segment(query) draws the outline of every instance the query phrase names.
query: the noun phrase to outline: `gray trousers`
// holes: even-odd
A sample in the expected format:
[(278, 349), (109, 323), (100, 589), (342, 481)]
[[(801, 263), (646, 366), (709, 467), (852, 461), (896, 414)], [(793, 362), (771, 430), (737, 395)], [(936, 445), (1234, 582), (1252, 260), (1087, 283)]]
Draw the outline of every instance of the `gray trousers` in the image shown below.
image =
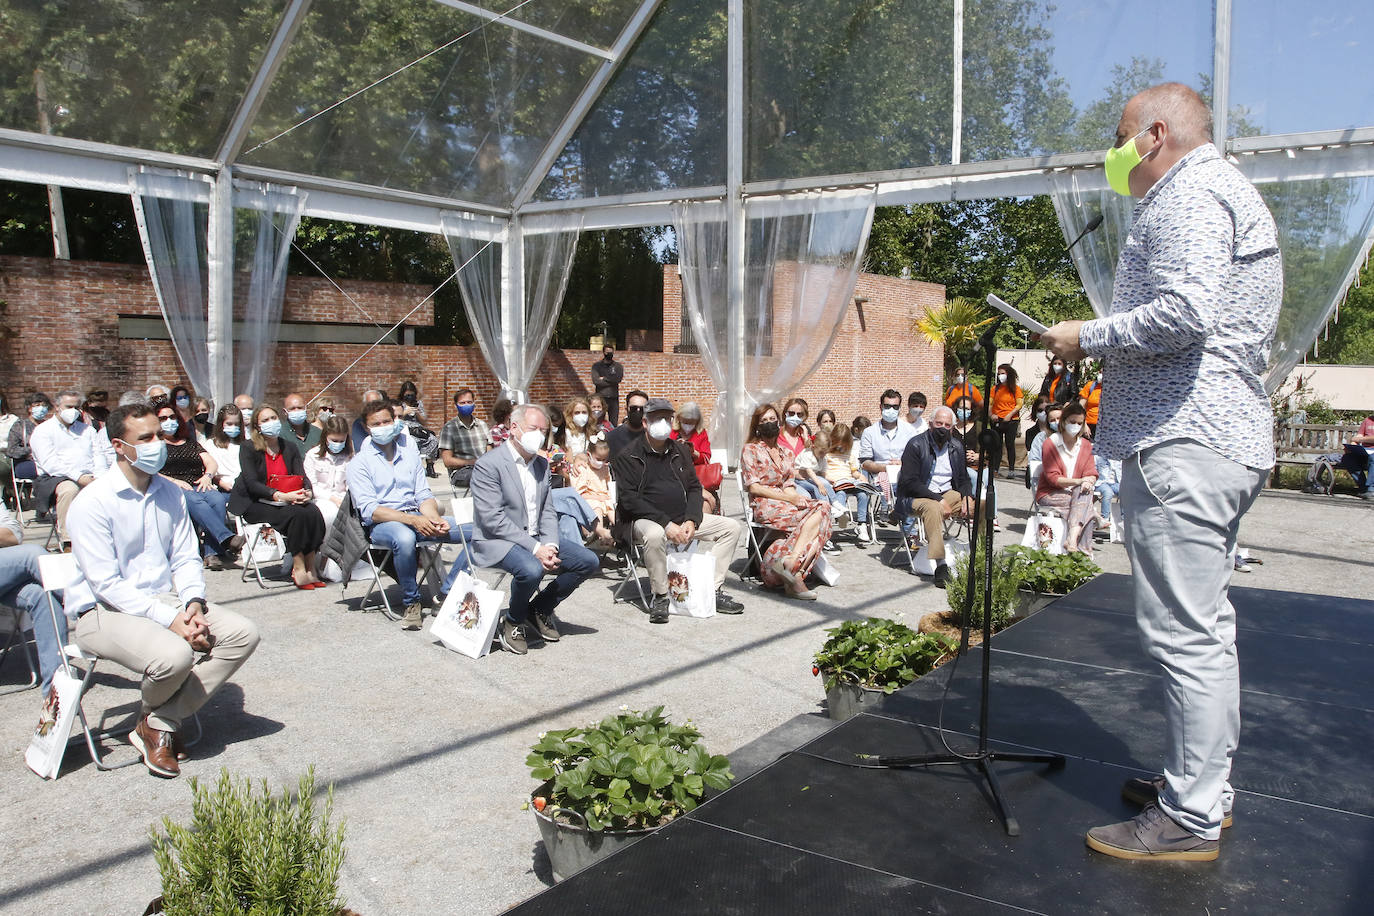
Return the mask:
[(1229, 807), (1234, 794), (1228, 778), (1240, 731), (1238, 659), (1235, 646), (1236, 614), (1227, 596), (1240, 520), (1262, 490), (1268, 473), (1236, 463), (1192, 440), (1173, 439), (1142, 450), (1124, 463), (1121, 494), (1139, 634), (1146, 653), (1159, 664), (1163, 678), (1166, 733), (1163, 773), (1167, 784), (1160, 796), (1160, 808), (1188, 831), (1206, 839), (1218, 839), (1223, 809)]
[[(178, 731), (183, 720), (192, 717), (254, 652), (260, 639), (256, 623), (226, 608), (209, 603), (205, 616), (215, 643), (209, 653), (195, 653), (185, 639), (150, 618), (130, 615), (99, 606), (83, 614), (76, 625), (75, 640), (80, 647), (142, 675), (142, 710), (154, 727), (166, 731)], [(161, 597), (162, 602), (179, 608), (178, 597), (174, 595)]]
[[(715, 559), (715, 573), (714, 588), (718, 590), (723, 584), (726, 572), (733, 559), (742, 530), (738, 521), (724, 516), (707, 514), (703, 518), (701, 526), (697, 528), (693, 540), (707, 545)], [(667, 561), (667, 539), (664, 527), (645, 519), (638, 519), (633, 524), (634, 540), (641, 548), (645, 566), (648, 572), (653, 593), (660, 596), (668, 594)]]

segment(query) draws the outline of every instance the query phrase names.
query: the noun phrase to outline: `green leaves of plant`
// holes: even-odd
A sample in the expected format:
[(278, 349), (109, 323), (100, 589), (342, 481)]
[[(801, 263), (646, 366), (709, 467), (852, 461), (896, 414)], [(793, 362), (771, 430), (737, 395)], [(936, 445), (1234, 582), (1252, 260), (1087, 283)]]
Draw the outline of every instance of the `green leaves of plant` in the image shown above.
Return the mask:
[(936, 634), (919, 634), (904, 624), (884, 618), (847, 621), (826, 631), (830, 636), (814, 658), (814, 662), (826, 675), (825, 686), (828, 691), (846, 674), (863, 686), (891, 692), (909, 683), (930, 670), (940, 657), (953, 649), (953, 643)]
[(1041, 593), (1065, 594), (1086, 583), (1103, 570), (1085, 554), (1076, 552), (1056, 555), (1042, 549), (1033, 549), (1021, 546), (1012, 546), (1004, 551), (1011, 561), (1011, 567), (1022, 588)]
[(654, 827), (698, 806), (706, 787), (723, 790), (734, 780), (726, 756), (712, 755), (699, 744), (700, 732), (691, 725), (673, 724), (658, 706), (646, 712), (625, 711), (588, 727), (546, 732), (532, 747), (525, 761), (535, 779), (552, 783), (547, 793), (552, 806), (581, 814), (590, 830), (623, 829)]

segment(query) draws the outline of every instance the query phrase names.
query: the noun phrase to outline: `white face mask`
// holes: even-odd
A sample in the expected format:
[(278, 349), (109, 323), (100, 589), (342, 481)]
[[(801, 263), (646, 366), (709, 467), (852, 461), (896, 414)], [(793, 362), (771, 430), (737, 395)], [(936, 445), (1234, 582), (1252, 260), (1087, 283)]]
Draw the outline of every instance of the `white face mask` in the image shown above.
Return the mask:
[(519, 442), (524, 451), (531, 455), (536, 454), (543, 446), (545, 439), (545, 434), (541, 431), (533, 429), (523, 431), (520, 437)]
[(589, 457), (589, 464), (593, 469), (600, 470), (606, 466), (607, 462), (593, 457)]
[(588, 413), (578, 412), (573, 415), (573, 422), (577, 427), (581, 428), (586, 426), (588, 419)]
[(664, 440), (668, 438), (671, 433), (671, 422), (665, 418), (661, 418), (650, 423), (648, 427), (648, 432), (650, 437), (656, 440)]
[(1007, 375), (1004, 373), (999, 373), (997, 376), (998, 384), (1006, 384), (1007, 380)]
[(923, 414), (925, 408), (911, 408), (909, 411), (909, 415), (913, 423), (914, 422), (919, 421)]
[(303, 408), (299, 409), (292, 409), (287, 411), (288, 420), (294, 425), (298, 426), (303, 424), (307, 421), (308, 417), (307, 411)]
[(1076, 436), (1079, 434), (1083, 427), (1082, 423), (1064, 423), (1064, 429), (1071, 437)]
[(898, 408), (887, 406), (882, 408), (881, 412), (883, 420), (887, 422), (895, 422), (898, 418)]
[(76, 422), (80, 415), (79, 409), (74, 407), (68, 407), (63, 409), (59, 413), (59, 417), (63, 423), (69, 426)]

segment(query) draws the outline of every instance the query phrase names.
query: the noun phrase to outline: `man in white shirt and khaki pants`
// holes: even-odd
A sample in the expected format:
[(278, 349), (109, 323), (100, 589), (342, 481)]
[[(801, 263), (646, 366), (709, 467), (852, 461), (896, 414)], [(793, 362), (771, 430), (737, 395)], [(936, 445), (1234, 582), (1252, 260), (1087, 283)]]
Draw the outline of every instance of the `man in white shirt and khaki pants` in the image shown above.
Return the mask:
[(78, 646), (142, 674), (142, 712), (130, 739), (153, 775), (177, 777), (184, 754), (179, 735), (182, 722), (193, 716), (251, 655), (260, 641), (254, 622), (225, 608), (207, 603), (203, 568), (189, 516), (177, 487), (158, 474), (167, 454), (155, 413), (144, 404), (116, 408), (106, 423), (116, 455), (116, 465), (81, 491), (72, 504), (68, 520), (75, 556), (85, 582), (66, 592), (68, 612), (79, 615), (74, 634)]

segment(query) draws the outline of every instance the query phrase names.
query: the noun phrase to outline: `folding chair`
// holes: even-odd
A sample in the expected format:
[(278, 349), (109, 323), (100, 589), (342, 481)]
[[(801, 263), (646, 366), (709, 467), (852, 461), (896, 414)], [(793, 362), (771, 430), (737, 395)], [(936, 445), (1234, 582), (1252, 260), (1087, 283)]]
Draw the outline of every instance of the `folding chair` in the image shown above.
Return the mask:
[[(378, 544), (370, 539), (363, 556), (369, 567), (368, 587), (358, 608), (364, 611), (379, 610), (390, 620), (399, 621), (404, 618), (404, 609), (393, 606), (386, 593), (386, 587), (382, 579), (384, 573), (396, 578), (394, 569), (393, 550), (387, 546)], [(437, 542), (418, 542), (417, 547), (417, 581), (429, 583), (432, 594), (437, 594), (446, 571), (441, 553), (442, 544)], [(374, 591), (380, 596), (380, 603), (374, 604), (369, 603)], [(464, 550), (468, 548), (460, 527), (460, 542)], [(342, 585), (345, 593), (349, 582)]]
[[(262, 569), (265, 564), (270, 569), (279, 568), (285, 553), (282, 535), (266, 523), (249, 523), (239, 516), (230, 516), (235, 526), (236, 533), (244, 537), (246, 542), (240, 557), (241, 568), (241, 582), (246, 582), (251, 571), (262, 589), (280, 588), (290, 586), (293, 582), (269, 584), (263, 577)], [(261, 545), (278, 545), (281, 549), (274, 559), (257, 559), (253, 556)]]
[[(11, 469), (11, 477), (13, 489), (15, 496), (15, 513), (21, 525), (27, 527), (28, 521), (25, 517), (23, 506), (25, 490), (31, 503), (33, 499), (33, 487), (35, 482), (35, 478), (18, 478), (12, 464)], [(38, 514), (35, 506), (35, 519)]]
[(847, 495), (861, 492), (869, 494), (868, 512), (864, 519), (858, 520), (857, 524), (864, 524), (868, 527), (869, 537), (867, 541), (861, 541), (858, 537), (856, 529), (854, 532), (855, 542), (862, 546), (871, 545), (878, 540), (876, 532), (882, 495), (881, 490), (876, 486), (866, 482), (856, 481), (851, 483), (835, 485), (836, 492)]
[(632, 580), (639, 598), (638, 606), (647, 613), (651, 610), (650, 598), (646, 593), (638, 571), (638, 567), (645, 566), (640, 546), (635, 543), (632, 532), (626, 543), (616, 544), (617, 558), (621, 565), (621, 581), (613, 592), (613, 603), (624, 601), (634, 602), (632, 598), (622, 598), (622, 592)]
[(12, 685), (0, 690), (0, 695), (19, 692), (38, 686), (40, 682), (39, 670), (29, 649), (26, 622), (27, 614), (16, 607), (4, 607), (3, 610), (8, 611), (11, 619), (11, 628), (3, 650), (0, 650), (0, 667), (13, 649), (17, 649), (23, 656), (30, 673), (30, 679), (26, 684)]
[[(98, 730), (92, 728), (82, 707), (82, 701), (91, 684), (100, 656), (82, 649), (73, 638), (63, 647), (62, 665), (69, 676), (78, 677), (71, 662), (78, 662), (86, 668), (80, 677), (77, 698), (77, 714), (92, 761), (99, 770), (113, 770), (143, 762), (141, 754), (118, 764), (108, 764), (97, 746), (98, 741), (124, 735), (129, 728), (127, 723), (108, 728), (104, 727), (103, 713)], [(55, 632), (61, 632), (54, 596), (55, 592), (68, 590), (81, 581), (81, 574), (73, 554), (49, 554), (39, 558), (41, 584), (45, 592)], [(186, 747), (194, 746), (201, 739), (201, 725), (197, 714), (192, 719), (195, 729), (194, 738), (186, 741)]]
[(788, 533), (759, 524), (755, 519), (747, 490), (743, 480), (743, 468), (737, 468), (734, 476), (738, 487), (746, 533), (746, 538), (750, 554), (750, 562), (741, 574), (741, 579), (752, 579), (762, 581), (763, 555), (770, 543), (781, 537), (786, 537)]

